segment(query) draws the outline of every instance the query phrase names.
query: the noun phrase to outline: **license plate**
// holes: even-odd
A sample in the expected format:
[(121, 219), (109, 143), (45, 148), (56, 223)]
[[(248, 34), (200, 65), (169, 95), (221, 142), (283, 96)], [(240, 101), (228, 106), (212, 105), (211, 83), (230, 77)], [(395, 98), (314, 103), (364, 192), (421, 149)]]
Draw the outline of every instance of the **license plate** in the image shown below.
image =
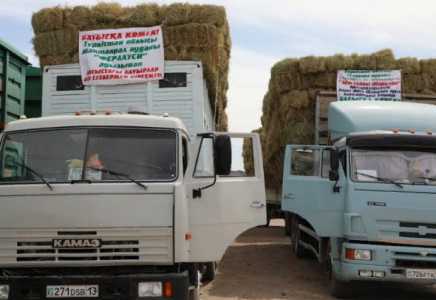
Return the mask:
[(99, 289), (98, 285), (58, 285), (54, 286), (47, 286), (47, 290), (46, 297), (49, 298), (65, 298), (98, 297), (99, 295)]
[(406, 271), (406, 276), (407, 278), (420, 279), (436, 279), (436, 270), (423, 270), (415, 269), (417, 270), (409, 269), (407, 270)]

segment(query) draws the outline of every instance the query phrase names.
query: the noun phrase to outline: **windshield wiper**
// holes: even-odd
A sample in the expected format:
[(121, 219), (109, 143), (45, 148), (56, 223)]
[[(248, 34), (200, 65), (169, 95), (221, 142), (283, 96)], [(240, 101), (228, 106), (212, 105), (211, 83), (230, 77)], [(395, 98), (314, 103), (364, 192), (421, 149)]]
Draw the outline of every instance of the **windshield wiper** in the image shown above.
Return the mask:
[(145, 189), (146, 190), (147, 190), (147, 186), (144, 185), (140, 182), (132, 178), (128, 175), (121, 173), (105, 169), (101, 169), (90, 167), (85, 167), (88, 169), (99, 171), (112, 175), (117, 176), (122, 176), (126, 178)]
[(9, 158), (9, 162), (14, 163), (12, 164), (17, 165), (31, 172), (36, 175), (49, 187), (51, 191), (53, 191), (53, 187), (45, 180), (43, 176), (31, 168), (24, 164), (21, 164), (17, 162), (12, 158)]
[(367, 174), (358, 172), (355, 172), (355, 174), (356, 174), (369, 177), (370, 178), (372, 178), (386, 182), (391, 183), (403, 189), (404, 188), (401, 184), (386, 178), (383, 178)]
[(421, 177), (420, 177), (418, 178), (423, 179), (424, 179), (432, 181), (436, 181), (436, 178)]

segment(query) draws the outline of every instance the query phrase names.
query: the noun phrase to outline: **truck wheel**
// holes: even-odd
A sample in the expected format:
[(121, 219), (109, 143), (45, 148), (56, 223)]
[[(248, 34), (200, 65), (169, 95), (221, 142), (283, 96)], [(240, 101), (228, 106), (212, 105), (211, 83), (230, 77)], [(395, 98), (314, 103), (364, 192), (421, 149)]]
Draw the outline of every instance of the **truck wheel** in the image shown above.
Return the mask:
[(215, 262), (208, 262), (210, 263), (205, 263), (205, 270), (203, 274), (202, 279), (205, 281), (213, 281), (215, 277), (217, 267), (217, 263)]
[(304, 258), (308, 257), (309, 254), (308, 250), (303, 247), (299, 244), (301, 233), (301, 231), (298, 226), (300, 224), (299, 219), (296, 215), (292, 218), (292, 222), (291, 229), (292, 227), (291, 238), (291, 242), (292, 250), (296, 257), (301, 259)]
[(200, 287), (201, 275), (199, 270), (197, 273), (198, 279), (196, 285), (190, 286), (189, 289), (189, 300), (200, 300)]
[(349, 298), (352, 296), (352, 282), (346, 282), (338, 280), (333, 274), (333, 267), (330, 242), (329, 240), (327, 247), (326, 255), (325, 258), (325, 270), (327, 277), (329, 280), (329, 290), (332, 296), (340, 299)]
[(289, 212), (285, 212), (285, 217), (284, 215), (285, 223), (285, 235), (287, 236), (291, 236), (292, 232), (291, 227), (291, 217)]

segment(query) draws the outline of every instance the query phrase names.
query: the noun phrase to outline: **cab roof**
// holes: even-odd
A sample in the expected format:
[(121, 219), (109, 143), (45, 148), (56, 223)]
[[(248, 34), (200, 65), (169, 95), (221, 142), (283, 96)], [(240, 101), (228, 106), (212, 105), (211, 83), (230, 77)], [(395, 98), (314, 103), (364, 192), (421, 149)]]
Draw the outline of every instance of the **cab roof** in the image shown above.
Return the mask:
[(145, 115), (123, 114), (113, 115), (80, 115), (74, 116), (68, 115), (44, 117), (27, 119), (23, 119), (11, 122), (6, 125), (4, 132), (55, 128), (76, 127), (142, 127), (181, 130), (188, 134), (186, 127), (180, 119), (176, 118)]
[(417, 132), (426, 132), (429, 130), (436, 133), (436, 106), (434, 105), (411, 102), (387, 102), (365, 101), (356, 101), (352, 102), (332, 102), (329, 107), (328, 126), (333, 141), (357, 132), (391, 131), (397, 129), (400, 131), (408, 131), (413, 129)]

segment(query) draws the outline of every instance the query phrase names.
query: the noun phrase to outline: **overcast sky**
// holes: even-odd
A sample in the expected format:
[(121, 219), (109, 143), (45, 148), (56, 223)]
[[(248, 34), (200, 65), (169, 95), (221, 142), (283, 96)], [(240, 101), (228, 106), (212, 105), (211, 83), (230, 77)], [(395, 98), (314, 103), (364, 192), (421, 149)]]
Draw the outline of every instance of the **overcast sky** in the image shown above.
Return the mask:
[[(227, 10), (233, 43), (231, 63), (228, 115), (230, 131), (248, 131), (260, 127), (261, 108), (263, 97), (267, 90), (270, 69), (274, 63), (286, 57), (299, 57), (309, 55), (330, 55), (337, 53), (350, 54), (354, 52), (368, 53), (387, 48), (393, 49), (397, 57), (410, 56), (421, 58), (428, 58), (436, 56), (436, 20), (434, 16), (436, 1), (430, 0), (419, 0), (409, 1), (395, 0), (362, 1), (322, 0), (207, 0), (199, 1), (195, 0), (190, 3), (208, 3), (224, 5)], [(33, 33), (30, 22), (31, 13), (45, 7), (66, 3), (70, 5), (83, 4), (96, 4), (94, 0), (13, 0), (0, 0), (0, 37), (9, 42), (29, 57), (32, 64), (37, 62), (33, 55), (31, 42)], [(124, 5), (141, 3), (145, 1), (123, 0)], [(174, 1), (157, 1), (153, 2), (169, 4)]]

